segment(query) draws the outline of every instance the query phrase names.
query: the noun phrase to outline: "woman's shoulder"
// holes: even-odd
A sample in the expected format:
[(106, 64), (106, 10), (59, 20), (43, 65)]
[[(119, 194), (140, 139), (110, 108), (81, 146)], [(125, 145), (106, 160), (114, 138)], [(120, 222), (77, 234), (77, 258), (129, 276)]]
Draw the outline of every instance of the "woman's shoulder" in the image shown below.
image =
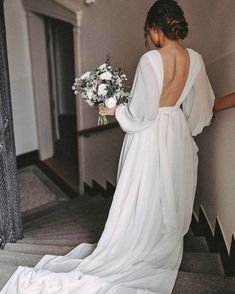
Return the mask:
[[(161, 58), (160, 54), (158, 50), (159, 49), (153, 49), (148, 51), (141, 55), (140, 60), (148, 59), (152, 57), (159, 58)], [(195, 55), (199, 58), (202, 58), (202, 55), (197, 51), (191, 48), (187, 47), (186, 48), (189, 52), (190, 53)]]
[(157, 59), (160, 60), (160, 54), (157, 49), (152, 49), (154, 50), (150, 50), (141, 55), (140, 60), (139, 58), (139, 63), (142, 64), (147, 63), (152, 61), (156, 62)]
[(151, 50), (150, 50), (146, 52), (143, 54), (142, 55), (140, 59), (146, 59), (153, 56), (157, 56), (159, 53), (157, 49), (153, 49)]

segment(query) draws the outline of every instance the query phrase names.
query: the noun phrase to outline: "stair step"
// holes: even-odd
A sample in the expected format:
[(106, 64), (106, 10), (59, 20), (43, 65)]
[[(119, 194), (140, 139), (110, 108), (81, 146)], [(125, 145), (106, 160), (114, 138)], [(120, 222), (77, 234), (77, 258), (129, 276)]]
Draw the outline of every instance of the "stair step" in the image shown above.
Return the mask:
[(58, 212), (59, 210), (63, 211), (68, 209), (71, 207), (81, 207), (89, 205), (94, 202), (104, 201), (104, 198), (98, 194), (92, 197), (87, 195), (80, 196), (76, 198), (69, 200), (59, 201), (56, 205), (56, 202), (54, 205), (50, 205), (42, 211), (39, 210), (35, 212), (23, 215), (22, 219), (25, 224), (29, 221), (42, 217), (46, 215), (50, 215), (52, 213)]
[(202, 236), (193, 237), (189, 236), (186, 236), (184, 239), (184, 251), (187, 252), (209, 252), (209, 249), (207, 243), (206, 238)]
[(23, 238), (25, 239), (18, 241), (19, 243), (23, 245), (26, 244), (30, 244), (35, 245), (33, 244), (42, 245), (46, 245), (50, 246), (55, 244), (61, 246), (70, 246), (74, 247), (82, 243), (97, 243), (99, 239), (99, 237), (95, 238), (96, 237), (90, 237), (78, 239), (77, 238), (69, 239), (53, 239), (53, 235), (51, 239), (42, 240), (44, 239)]
[(209, 274), (220, 275), (224, 275), (223, 267), (219, 254), (216, 253), (186, 252), (183, 255), (182, 262), (180, 267), (180, 271), (186, 272), (197, 273)]
[(111, 201), (101, 200), (96, 200), (98, 201), (94, 201), (91, 203), (82, 205), (75, 203), (73, 205), (69, 204), (69, 207), (61, 207), (59, 208), (55, 207), (51, 210), (48, 212), (43, 212), (39, 215), (31, 218), (26, 221), (23, 222), (23, 227), (26, 229), (34, 227), (38, 227), (45, 224), (54, 223), (63, 219), (71, 218), (75, 217), (83, 219), (85, 217), (89, 216), (91, 217), (97, 215), (101, 215), (109, 211), (110, 205), (111, 205)]
[(85, 230), (81, 231), (77, 230), (76, 233), (76, 234), (72, 232), (62, 232), (58, 232), (55, 234), (41, 234), (29, 235), (25, 235), (25, 238), (19, 241), (17, 242), (24, 243), (24, 239), (30, 239), (45, 240), (52, 239), (52, 238), (57, 240), (64, 239), (74, 239), (78, 240), (88, 238), (96, 238), (100, 236), (103, 230), (103, 227), (99, 228), (100, 227), (96, 227), (92, 230)]
[(11, 243), (7, 243), (4, 249), (4, 251), (13, 252), (25, 253), (29, 254), (40, 255), (52, 254), (53, 255), (64, 255), (66, 254), (73, 249), (73, 246), (69, 246), (51, 245), (47, 245), (39, 244), (41, 245), (33, 244), (29, 244)]
[(29, 254), (17, 252), (11, 252), (3, 250), (0, 250), (0, 264), (5, 263), (3, 264), (19, 265), (32, 267), (36, 265), (36, 264), (42, 257), (42, 255)]
[(193, 231), (192, 231), (191, 227), (190, 227), (186, 235), (185, 236), (185, 237), (189, 237), (189, 236), (193, 237), (194, 235)]
[(2, 289), (11, 276), (15, 271), (18, 267), (17, 265), (13, 265), (3, 264), (0, 263), (1, 272), (0, 273), (0, 290)]
[[(11, 246), (11, 250), (0, 250), (0, 263), (13, 264), (11, 265), (34, 266), (45, 254), (64, 255), (74, 247), (60, 248), (57, 246), (50, 248), (47, 246), (37, 248), (33, 245), (24, 244), (25, 246), (19, 248), (25, 252), (17, 252), (17, 247)], [(223, 270), (221, 261), (218, 254), (200, 253), (184, 253), (180, 270), (186, 272), (203, 273), (208, 274), (223, 275)], [(34, 252), (32, 254), (28, 252)], [(40, 253), (41, 255), (37, 254)]]
[(193, 294), (235, 294), (235, 282), (233, 278), (219, 276), (213, 275), (193, 273), (179, 272), (177, 278), (172, 294), (184, 294), (188, 293)]
[(80, 211), (71, 212), (71, 213), (66, 215), (62, 214), (58, 216), (51, 218), (50, 219), (46, 218), (42, 221), (39, 222), (35, 221), (34, 223), (28, 224), (26, 227), (24, 224), (24, 232), (33, 232), (41, 230), (49, 229), (56, 230), (54, 229), (60, 227), (79, 226), (87, 226), (85, 225), (91, 223), (95, 223), (98, 221), (102, 221), (106, 220), (108, 215), (109, 207), (106, 207), (108, 208), (97, 210), (96, 208), (87, 210), (81, 214)]
[[(24, 237), (35, 237), (39, 236), (41, 238), (47, 237), (47, 236), (51, 237), (66, 235), (72, 235), (89, 234), (93, 234), (93, 232), (95, 232), (103, 230), (105, 223), (107, 218), (103, 219), (103, 217), (101, 218), (95, 218), (94, 220), (88, 219), (87, 218), (86, 222), (80, 223), (79, 221), (71, 223), (65, 224), (61, 223), (57, 223), (57, 227), (55, 226), (42, 227), (34, 230), (25, 230), (24, 233)], [(60, 228), (60, 230), (57, 229)]]

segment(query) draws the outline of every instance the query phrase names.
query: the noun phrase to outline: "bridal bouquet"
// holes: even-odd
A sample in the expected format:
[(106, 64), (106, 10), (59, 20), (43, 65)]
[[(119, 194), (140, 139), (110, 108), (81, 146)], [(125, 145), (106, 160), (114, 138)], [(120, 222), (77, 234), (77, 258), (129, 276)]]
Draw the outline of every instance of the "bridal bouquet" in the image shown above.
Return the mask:
[[(130, 93), (125, 91), (125, 82), (127, 78), (120, 68), (116, 69), (111, 66), (110, 57), (111, 56), (107, 56), (106, 62), (94, 70), (87, 72), (80, 77), (75, 79), (72, 89), (73, 89), (75, 95), (80, 94), (83, 99), (92, 107), (96, 107), (98, 104), (103, 103), (107, 108), (112, 108), (119, 104), (124, 103), (128, 103), (130, 99)], [(99, 115), (98, 121), (98, 125), (107, 125), (108, 121), (107, 117), (103, 115)]]

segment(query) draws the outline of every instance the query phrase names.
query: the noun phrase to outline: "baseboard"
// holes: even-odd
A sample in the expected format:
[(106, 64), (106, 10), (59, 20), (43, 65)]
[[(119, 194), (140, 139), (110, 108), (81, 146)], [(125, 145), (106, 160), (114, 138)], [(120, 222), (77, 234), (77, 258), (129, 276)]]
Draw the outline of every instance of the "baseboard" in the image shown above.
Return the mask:
[(230, 248), (230, 252), (228, 252), (225, 240), (222, 231), (221, 226), (217, 218), (216, 219), (215, 229), (214, 232), (212, 230), (206, 215), (206, 214), (201, 206), (199, 211), (199, 215), (198, 219), (194, 213), (192, 217), (191, 227), (195, 235), (201, 235), (205, 236), (207, 240), (208, 246), (211, 252), (219, 252), (223, 265), (225, 274), (228, 276), (235, 276), (235, 240), (233, 235)]
[(108, 198), (113, 196), (115, 190), (115, 186), (108, 181), (106, 181), (106, 188), (105, 188), (99, 184), (99, 183), (94, 180), (92, 180), (92, 186), (91, 186), (86, 183), (84, 183), (84, 190), (85, 194), (87, 194), (91, 196), (97, 195), (98, 194), (105, 198)]
[(25, 167), (30, 165), (35, 164), (39, 161), (39, 154), (38, 150), (34, 150), (29, 152), (28, 152), (24, 154), (18, 155), (16, 156), (17, 168), (17, 169)]
[(55, 184), (70, 198), (75, 198), (79, 196), (79, 193), (73, 189), (59, 176), (49, 167), (43, 162), (42, 161), (38, 161), (36, 165), (37, 165), (37, 167), (43, 171), (54, 183)]

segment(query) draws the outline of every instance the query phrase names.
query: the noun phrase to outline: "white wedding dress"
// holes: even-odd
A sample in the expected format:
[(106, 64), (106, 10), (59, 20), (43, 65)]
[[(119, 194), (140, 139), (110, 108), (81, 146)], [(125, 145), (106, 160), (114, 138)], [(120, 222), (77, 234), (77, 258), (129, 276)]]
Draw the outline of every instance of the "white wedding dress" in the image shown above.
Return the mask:
[(176, 105), (172, 107), (159, 107), (159, 100), (163, 86), (164, 70), (162, 58), (158, 50), (151, 50), (143, 55), (138, 64), (132, 90), (132, 100), (130, 105), (119, 105), (116, 110), (115, 115), (121, 127), (126, 133), (124, 139), (119, 162), (117, 177), (117, 185), (104, 230), (98, 243), (92, 244), (82, 243), (64, 256), (45, 255), (34, 268), (19, 266), (0, 293), (5, 294), (37, 294), (41, 293), (50, 294), (154, 294), (171, 294), (182, 258), (183, 244), (183, 236), (188, 231), (191, 218), (197, 178), (198, 149), (192, 136), (199, 134), (211, 121), (215, 96), (211, 87), (201, 55), (192, 49), (187, 48), (190, 56), (190, 68), (188, 77), (182, 94)]

